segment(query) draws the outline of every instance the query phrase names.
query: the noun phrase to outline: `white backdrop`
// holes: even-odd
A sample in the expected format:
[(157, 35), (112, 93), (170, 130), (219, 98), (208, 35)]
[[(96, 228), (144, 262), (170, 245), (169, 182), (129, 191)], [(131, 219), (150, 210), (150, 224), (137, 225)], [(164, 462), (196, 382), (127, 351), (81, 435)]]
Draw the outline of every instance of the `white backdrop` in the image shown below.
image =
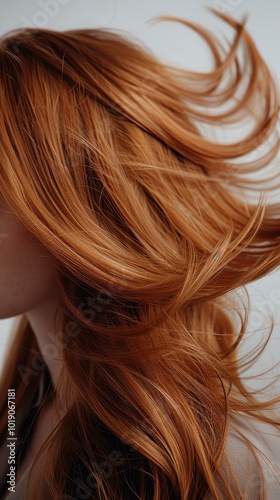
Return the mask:
[[(184, 66), (194, 70), (206, 71), (211, 69), (211, 59), (209, 59), (209, 51), (201, 39), (194, 32), (179, 24), (163, 22), (153, 25), (147, 23), (152, 17), (160, 15), (170, 15), (184, 17), (232, 38), (234, 32), (226, 24), (219, 20), (204, 7), (209, 6), (215, 7), (241, 20), (245, 13), (249, 14), (247, 27), (254, 38), (258, 47), (280, 80), (280, 63), (279, 58), (280, 36), (279, 24), (280, 14), (280, 3), (274, 0), (190, 0), (24, 0), (1, 0), (0, 35), (11, 29), (26, 26), (43, 27), (60, 30), (79, 28), (102, 27), (127, 30), (143, 40), (164, 62)], [(244, 350), (248, 350), (264, 333), (261, 312), (271, 311), (274, 315), (276, 323), (272, 338), (264, 353), (248, 374), (256, 374), (276, 364), (271, 374), (279, 374), (280, 344), (279, 336), (280, 304), (280, 271), (276, 271), (249, 286), (252, 306), (254, 311), (251, 318), (251, 328), (259, 332), (254, 338), (250, 335), (244, 346)], [(0, 370), (2, 365), (5, 348), (13, 323), (18, 321), (19, 317), (0, 320)], [(264, 376), (249, 384), (260, 387), (269, 376)], [(280, 381), (276, 390), (280, 390)]]

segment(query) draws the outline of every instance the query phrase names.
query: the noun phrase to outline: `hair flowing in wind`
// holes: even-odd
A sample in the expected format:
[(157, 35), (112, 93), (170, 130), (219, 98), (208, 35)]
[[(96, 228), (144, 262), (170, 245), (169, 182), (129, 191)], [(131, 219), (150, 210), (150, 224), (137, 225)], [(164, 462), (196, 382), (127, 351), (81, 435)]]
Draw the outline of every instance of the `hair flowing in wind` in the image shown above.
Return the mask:
[[(242, 383), (239, 371), (242, 365), (236, 353), (248, 322), (248, 307), (236, 305), (231, 292), (274, 270), (280, 263), (280, 204), (267, 203), (267, 194), (278, 188), (275, 176), (262, 181), (264, 187), (256, 204), (241, 195), (242, 189), (254, 193), (261, 185), (247, 176), (270, 165), (278, 150), (277, 119), (280, 101), (275, 81), (244, 24), (216, 13), (234, 29), (235, 39), (226, 49), (208, 30), (182, 19), (164, 16), (160, 19), (179, 22), (197, 31), (209, 45), (215, 60), (214, 70), (204, 73), (179, 69), (159, 62), (149, 50), (120, 32), (104, 29), (79, 29), (60, 32), (44, 29), (23, 28), (2, 36), (0, 47), (0, 181), (1, 191), (22, 223), (54, 257), (60, 301), (56, 319), (67, 382), (64, 392), (69, 410), (38, 454), (31, 472), (35, 482), (28, 482), (28, 499), (96, 498), (111, 499), (136, 498), (157, 500), (206, 498), (207, 493), (219, 500), (222, 492), (230, 499), (242, 498), (240, 488), (225, 480), (220, 470), (232, 415), (243, 413), (279, 426), (279, 421), (261, 411), (279, 403), (279, 398), (261, 403)], [(6, 402), (7, 387), (15, 387), (19, 409), (31, 385), (38, 384), (39, 377), (31, 376), (24, 381), (19, 366), (32, 373), (32, 352), (39, 350), (31, 327), (24, 314), (5, 363), (1, 386), (1, 435), (4, 440), (7, 425)], [(208, 139), (199, 126), (217, 127), (244, 124), (251, 115), (255, 126), (241, 138), (226, 144)], [(75, 496), (75, 460), (84, 465), (84, 497)], [(275, 134), (276, 138), (265, 154), (245, 162), (246, 156)], [(105, 474), (94, 464), (101, 464), (117, 449), (122, 459), (113, 463), (111, 473)]]

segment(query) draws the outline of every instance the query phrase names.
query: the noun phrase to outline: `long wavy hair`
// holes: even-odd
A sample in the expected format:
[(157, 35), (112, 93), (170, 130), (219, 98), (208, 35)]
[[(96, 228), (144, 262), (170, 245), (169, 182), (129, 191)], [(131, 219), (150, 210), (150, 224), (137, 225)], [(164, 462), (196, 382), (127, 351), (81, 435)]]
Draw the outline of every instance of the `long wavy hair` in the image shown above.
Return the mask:
[[(37, 454), (35, 462), (41, 464), (36, 473), (33, 464), (28, 481), (28, 499), (109, 498), (135, 498), (159, 500), (205, 498), (208, 493), (218, 500), (222, 492), (230, 499), (242, 498), (238, 483), (235, 488), (221, 473), (221, 461), (227, 460), (226, 443), (233, 416), (242, 414), (280, 426), (272, 411), (279, 399), (271, 396), (264, 402), (246, 386), (241, 373), (262, 351), (268, 340), (248, 357), (239, 359), (239, 346), (248, 326), (250, 301), (239, 294), (250, 283), (278, 267), (280, 260), (280, 204), (268, 202), (268, 195), (278, 188), (277, 175), (264, 175), (279, 150), (278, 116), (279, 98), (276, 81), (245, 27), (247, 17), (241, 22), (210, 9), (234, 29), (234, 42), (221, 42), (211, 32), (184, 19), (165, 16), (155, 19), (175, 21), (197, 31), (208, 44), (214, 57), (214, 70), (201, 73), (161, 63), (144, 45), (125, 32), (109, 29), (78, 29), (58, 32), (50, 29), (21, 28), (3, 35), (0, 42), (0, 97), (1, 101), (0, 182), (2, 193), (21, 222), (49, 252), (56, 268), (59, 305), (55, 320), (64, 368), (63, 396), (67, 402), (67, 412)], [(39, 349), (30, 324), (23, 314), (7, 354), (0, 387), (1, 435), (4, 440), (7, 425), (6, 388), (15, 387), (18, 410), (30, 388), (40, 382), (34, 374), (34, 353)], [(231, 125), (243, 133), (230, 142), (210, 139), (211, 131)], [(79, 484), (75, 468), (79, 460), (89, 475), (83, 483), (84, 496), (75, 496)], [(252, 118), (251, 130), (241, 129)], [(267, 144), (264, 154), (259, 154), (260, 146)], [(106, 475), (100, 466), (108, 464)]]

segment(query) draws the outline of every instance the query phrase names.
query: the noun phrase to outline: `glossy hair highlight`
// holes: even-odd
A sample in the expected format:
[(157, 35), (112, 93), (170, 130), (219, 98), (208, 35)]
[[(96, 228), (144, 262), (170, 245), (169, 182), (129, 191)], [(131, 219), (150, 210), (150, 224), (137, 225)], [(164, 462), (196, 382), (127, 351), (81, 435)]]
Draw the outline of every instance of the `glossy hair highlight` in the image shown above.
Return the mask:
[[(279, 187), (275, 175), (262, 180), (263, 185), (257, 204), (244, 195), (260, 190), (260, 182), (249, 175), (270, 165), (280, 147), (277, 126), (279, 98), (276, 82), (245, 27), (245, 23), (215, 12), (235, 30), (234, 42), (226, 49), (212, 33), (188, 21), (168, 16), (160, 19), (176, 21), (197, 31), (207, 41), (215, 60), (214, 70), (204, 73), (176, 68), (162, 63), (138, 41), (122, 32), (105, 29), (79, 29), (60, 32), (46, 29), (23, 28), (4, 35), (0, 42), (0, 165), (0, 190), (22, 223), (51, 254), (56, 271), (60, 301), (56, 319), (67, 383), (63, 390), (69, 410), (40, 451), (30, 473), (35, 483), (28, 482), (28, 499), (76, 498), (75, 466), (77, 457), (91, 476), (84, 498), (128, 498), (125, 486), (135, 498), (159, 500), (175, 499), (221, 498), (221, 490), (230, 499), (242, 498), (238, 484), (234, 487), (220, 473), (229, 426), (234, 426), (232, 415), (247, 414), (280, 427), (280, 422), (261, 411), (275, 406), (280, 397), (262, 403), (244, 384), (239, 371), (255, 359), (238, 360), (238, 348), (248, 325), (248, 308), (242, 301), (241, 308), (232, 292), (276, 269), (280, 260), (280, 204), (267, 202), (267, 195)], [(19, 408), (30, 385), (38, 384), (39, 377), (32, 376), (32, 350), (39, 350), (33, 332), (24, 314), (7, 358), (0, 387), (0, 436), (4, 437), (7, 425), (6, 406), (7, 387), (15, 387)], [(255, 120), (254, 127), (239, 139), (226, 143), (211, 140), (201, 129), (244, 124), (250, 115)], [(122, 455), (107, 475), (94, 465), (104, 463), (113, 451)], [(275, 134), (275, 139), (264, 155), (245, 161), (246, 155), (255, 151)], [(29, 383), (25, 382), (17, 367), (24, 365)], [(243, 64), (237, 51), (242, 45)]]

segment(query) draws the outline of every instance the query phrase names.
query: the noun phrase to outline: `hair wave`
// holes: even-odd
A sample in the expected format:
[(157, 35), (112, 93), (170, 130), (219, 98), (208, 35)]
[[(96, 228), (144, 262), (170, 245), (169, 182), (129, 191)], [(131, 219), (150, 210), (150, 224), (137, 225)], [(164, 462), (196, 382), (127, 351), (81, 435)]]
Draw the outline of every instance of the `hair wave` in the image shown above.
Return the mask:
[[(69, 409), (36, 457), (39, 464), (33, 487), (29, 481), (28, 498), (61, 499), (76, 494), (75, 465), (77, 457), (91, 475), (91, 486), (83, 498), (125, 498), (125, 486), (135, 498), (169, 499), (173, 498), (204, 499), (208, 493), (219, 500), (218, 478), (228, 499), (242, 498), (238, 486), (233, 490), (219, 471), (233, 414), (247, 414), (280, 427), (279, 421), (262, 412), (279, 402), (279, 397), (262, 402), (243, 384), (238, 349), (248, 323), (248, 305), (231, 293), (278, 267), (280, 256), (279, 203), (268, 203), (267, 196), (279, 187), (276, 175), (262, 176), (262, 190), (258, 179), (249, 175), (266, 171), (280, 148), (277, 127), (279, 97), (276, 81), (242, 22), (213, 11), (235, 30), (234, 42), (225, 47), (209, 30), (183, 19), (163, 15), (158, 19), (179, 22), (201, 34), (211, 49), (215, 63), (214, 70), (202, 73), (163, 64), (137, 40), (120, 31), (107, 29), (77, 29), (60, 32), (47, 29), (23, 28), (7, 33), (0, 41), (0, 97), (1, 101), (0, 176), (1, 191), (22, 223), (51, 254), (56, 271), (60, 301), (55, 320), (68, 384), (62, 389)], [(38, 384), (39, 377), (30, 376), (28, 385), (19, 373), (18, 366), (32, 371), (32, 352), (39, 350), (32, 329), (24, 314), (7, 357), (1, 383), (1, 412), (0, 433), (3, 438), (7, 424), (5, 395), (8, 387), (16, 388), (18, 409), (31, 385)], [(227, 143), (211, 140), (201, 129), (247, 124), (250, 116), (255, 125), (236, 140)], [(122, 453), (107, 476), (96, 465), (106, 462), (112, 450)], [(273, 137), (274, 141), (260, 157), (258, 148)], [(260, 195), (256, 203), (248, 197), (258, 190)], [(245, 155), (257, 153), (250, 162)], [(256, 357), (244, 360), (243, 368)]]

